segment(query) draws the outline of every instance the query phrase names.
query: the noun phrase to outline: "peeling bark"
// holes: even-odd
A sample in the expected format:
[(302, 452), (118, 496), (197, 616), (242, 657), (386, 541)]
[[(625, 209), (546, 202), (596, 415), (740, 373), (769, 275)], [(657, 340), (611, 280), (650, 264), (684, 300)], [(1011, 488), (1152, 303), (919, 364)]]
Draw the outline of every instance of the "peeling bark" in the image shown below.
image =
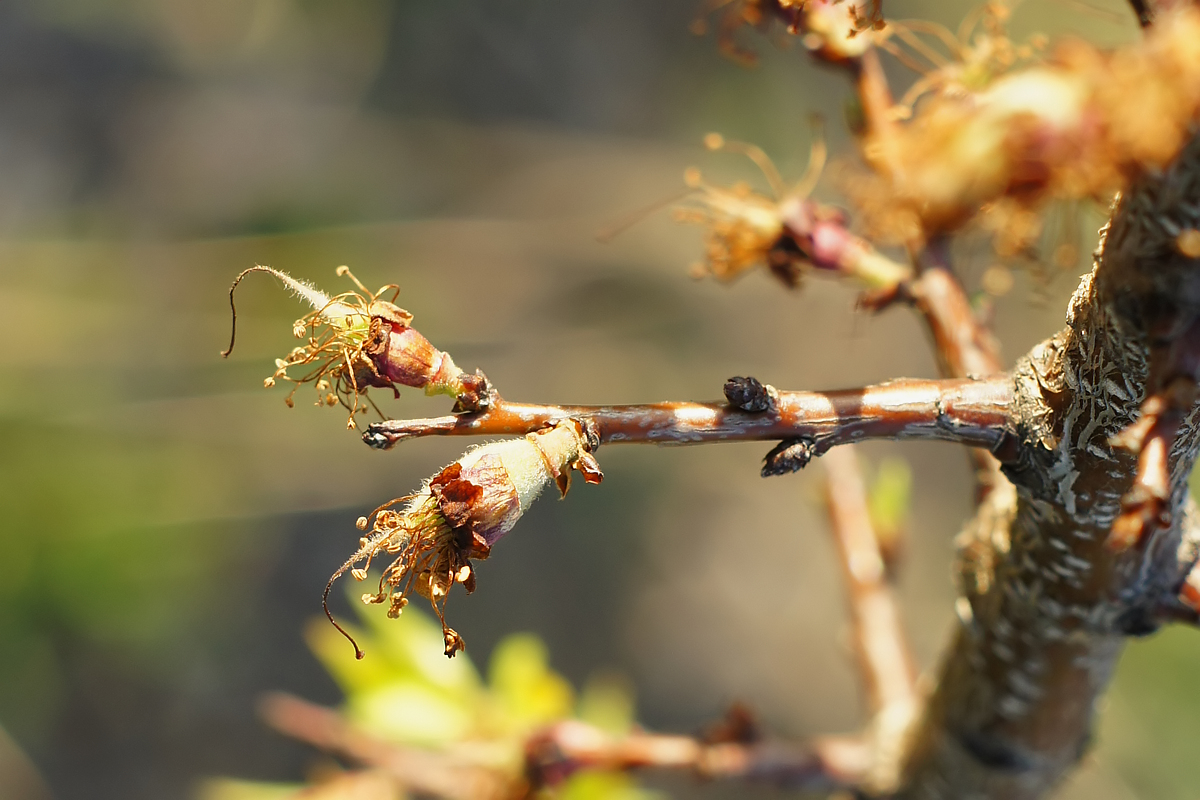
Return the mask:
[(1183, 538), (1188, 507), (1187, 481), (1199, 447), (1196, 405), (1187, 411), (1168, 453), (1169, 485), (1165, 525), (1152, 528), (1133, 548), (1117, 550), (1107, 540), (1137, 473), (1138, 457), (1113, 439), (1138, 419), (1159, 355), (1186, 336), (1200, 310), (1200, 269), (1175, 246), (1180, 231), (1200, 225), (1200, 140), (1194, 140), (1166, 172), (1141, 178), (1119, 201), (1097, 251), (1095, 270), (1084, 278), (1069, 305), (1066, 329), (1033, 349), (1012, 372), (1019, 444), (1017, 457), (1003, 468), (1015, 490), (992, 492), (962, 537), (958, 567), (963, 595), (958, 624), (923, 717), (909, 742), (899, 798), (1034, 798), (1044, 796), (1085, 753), (1091, 740), (1096, 700), (1106, 688), (1127, 637), (1151, 633), (1161, 624), (1194, 561), (1194, 542)]

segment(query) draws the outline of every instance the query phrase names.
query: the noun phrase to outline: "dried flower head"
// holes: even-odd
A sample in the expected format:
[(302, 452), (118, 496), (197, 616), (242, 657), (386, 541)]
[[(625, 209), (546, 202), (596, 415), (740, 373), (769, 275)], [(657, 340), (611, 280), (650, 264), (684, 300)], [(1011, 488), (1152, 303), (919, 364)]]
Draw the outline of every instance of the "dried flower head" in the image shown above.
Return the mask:
[[(1010, 56), (980, 55), (979, 77), (951, 84), (939, 82), (940, 91), (925, 98), (906, 125), (877, 120), (863, 141), (863, 152), (874, 173), (848, 180), (843, 188), (854, 200), (874, 238), (920, 249), (930, 237), (951, 232), (978, 218), (996, 235), (997, 250), (1006, 256), (1027, 249), (1041, 232), (1038, 214), (1049, 199), (1106, 199), (1133, 175), (1163, 166), (1179, 151), (1200, 109), (1200, 11), (1186, 3), (1167, 9), (1141, 41), (1108, 52), (1078, 40), (1064, 40), (1043, 63), (997, 75)], [(1011, 58), (1028, 55), (1018, 48)]]
[(772, 198), (753, 192), (747, 184), (738, 184), (731, 188), (716, 187), (705, 182), (698, 169), (692, 168), (685, 173), (689, 202), (675, 208), (674, 216), (677, 221), (702, 225), (706, 230), (704, 261), (694, 266), (693, 277), (711, 276), (727, 282), (764, 263), (785, 283), (794, 286), (798, 281), (792, 244), (784, 240), (784, 205), (806, 198), (815, 186), (824, 165), (825, 151), (823, 140), (819, 135), (815, 139), (808, 167), (802, 179), (793, 188), (786, 187), (774, 164), (761, 149), (754, 145), (726, 140), (720, 134), (712, 133), (705, 137), (704, 143), (708, 150), (739, 153), (751, 159), (761, 170), (771, 189)]
[(229, 348), (221, 354), (226, 357), (232, 352), (236, 330), (235, 290), (245, 275), (262, 271), (275, 277), (313, 309), (293, 324), (293, 334), (304, 342), (284, 358), (276, 359), (276, 371), (263, 382), (267, 388), (282, 380), (294, 384), (285, 401), (289, 407), (294, 406), (293, 395), (302, 384), (312, 384), (317, 393), (317, 405), (341, 405), (349, 411), (347, 427), (355, 428), (354, 414), (367, 411), (363, 401), (375, 406), (366, 393), (370, 387), (389, 388), (398, 394), (397, 384), (424, 389), (426, 394), (445, 394), (458, 397), (460, 410), (476, 410), (486, 404), (490, 390), (482, 374), (468, 375), (456, 366), (449, 355), (433, 347), (424, 336), (411, 327), (412, 315), (395, 304), (400, 289), (390, 284), (372, 293), (343, 265), (335, 274), (349, 278), (359, 290), (331, 296), (274, 268), (258, 265), (239, 273), (229, 292), (234, 325)]
[[(494, 543), (510, 530), (546, 486), (554, 483), (564, 497), (569, 487), (571, 469), (579, 470), (587, 483), (599, 483), (603, 476), (592, 454), (599, 440), (590, 426), (570, 418), (520, 439), (500, 441), (476, 447), (429, 479), (418, 493), (392, 501), (357, 521), (358, 529), (371, 531), (361, 539), (359, 550), (332, 576), (325, 592), (326, 599), (333, 582), (348, 569), (357, 580), (365, 580), (373, 558), (382, 553), (394, 557), (380, 577), (377, 592), (362, 595), (364, 604), (387, 604), (389, 617), (398, 617), (413, 591), (429, 600), (442, 623), (447, 657), (464, 648), (462, 637), (445, 623), (445, 603), (453, 585), (460, 582), (469, 594), (475, 590), (475, 578), (471, 560), (487, 558)], [(356, 654), (361, 659), (362, 653), (355, 644)]]
[(757, 54), (738, 43), (737, 34), (742, 27), (749, 27), (767, 31), (772, 21), (782, 22), (789, 34), (801, 35), (804, 45), (822, 59), (836, 63), (856, 59), (870, 46), (872, 37), (863, 32), (874, 33), (883, 29), (884, 23), (881, 14), (881, 0), (710, 0), (690, 28), (700, 36), (708, 32), (708, 17), (717, 14), (717, 45), (725, 55), (746, 66), (757, 64)]
[(989, 0), (979, 6), (963, 20), (956, 32), (937, 23), (924, 20), (902, 20), (889, 22), (885, 35), (877, 38), (877, 46), (920, 75), (891, 111), (895, 119), (909, 119), (918, 100), (927, 95), (960, 95), (983, 90), (994, 80), (1022, 63), (1031, 61), (1045, 49), (1047, 40), (1043, 34), (1034, 34), (1026, 43), (1016, 44), (1007, 36), (1007, 25), (1016, 4), (1000, 0)]

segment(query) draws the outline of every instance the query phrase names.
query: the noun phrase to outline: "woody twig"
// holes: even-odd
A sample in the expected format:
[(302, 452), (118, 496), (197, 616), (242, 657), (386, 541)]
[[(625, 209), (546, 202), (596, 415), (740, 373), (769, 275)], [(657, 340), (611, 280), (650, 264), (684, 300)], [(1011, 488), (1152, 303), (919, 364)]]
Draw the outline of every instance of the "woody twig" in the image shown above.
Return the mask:
[(600, 443), (698, 444), (725, 441), (808, 441), (809, 458), (836, 445), (876, 438), (942, 440), (1001, 452), (1010, 422), (1011, 382), (1003, 377), (984, 380), (899, 380), (857, 389), (826, 392), (776, 392), (770, 408), (760, 411), (748, 411), (725, 402), (700, 403), (682, 402), (609, 406), (546, 405), (513, 403), (494, 396), (485, 412), (412, 420), (390, 420), (371, 424), (362, 438), (374, 448), (387, 449), (404, 440), (424, 436), (489, 436), (526, 434), (566, 418), (585, 420), (594, 426)]

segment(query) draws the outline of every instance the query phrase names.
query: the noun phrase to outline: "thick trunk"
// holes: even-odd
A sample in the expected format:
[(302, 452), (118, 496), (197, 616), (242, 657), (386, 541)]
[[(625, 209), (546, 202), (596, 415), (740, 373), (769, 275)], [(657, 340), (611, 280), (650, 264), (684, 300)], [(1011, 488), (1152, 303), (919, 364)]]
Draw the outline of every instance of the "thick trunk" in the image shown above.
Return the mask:
[(1160, 609), (1175, 596), (1193, 561), (1192, 544), (1184, 540), (1187, 481), (1197, 452), (1197, 407), (1189, 408), (1169, 453), (1168, 524), (1151, 527), (1138, 544), (1120, 552), (1108, 540), (1138, 467), (1138, 454), (1113, 444), (1111, 439), (1138, 419), (1143, 399), (1183, 373), (1194, 378), (1195, 321), (1200, 311), (1200, 268), (1178, 250), (1179, 232), (1200, 227), (1200, 142), (1194, 140), (1167, 172), (1140, 179), (1120, 201), (1098, 251), (1096, 269), (1082, 281), (1069, 306), (1066, 329), (1035, 348), (1013, 371), (1021, 444), (1019, 457), (1004, 466), (1011, 484), (991, 493), (961, 538), (959, 621), (934, 690), (909, 742), (898, 796), (916, 798), (1031, 798), (1044, 796), (1083, 755), (1090, 742), (1096, 700), (1107, 686), (1126, 637), (1151, 632), (1161, 621)]

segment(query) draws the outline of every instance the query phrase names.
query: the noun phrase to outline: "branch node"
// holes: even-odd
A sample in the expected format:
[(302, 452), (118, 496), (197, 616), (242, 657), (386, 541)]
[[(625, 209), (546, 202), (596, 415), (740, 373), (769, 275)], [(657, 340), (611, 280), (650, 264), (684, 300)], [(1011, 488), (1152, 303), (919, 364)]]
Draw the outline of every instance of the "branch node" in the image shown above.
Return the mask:
[(495, 389), (482, 371), (477, 369), (474, 375), (465, 375), (461, 376), (462, 391), (456, 396), (456, 400), (451, 413), (458, 414), (474, 413), (487, 410), (498, 396)]

